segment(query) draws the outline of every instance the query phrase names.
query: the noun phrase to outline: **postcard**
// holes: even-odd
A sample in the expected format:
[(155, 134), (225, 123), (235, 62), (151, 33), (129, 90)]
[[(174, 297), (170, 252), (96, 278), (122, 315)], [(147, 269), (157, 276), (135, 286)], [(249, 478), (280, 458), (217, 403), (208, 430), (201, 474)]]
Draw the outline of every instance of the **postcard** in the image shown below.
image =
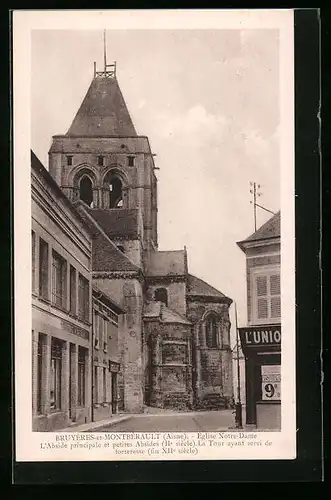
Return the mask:
[(16, 460), (20, 462), (83, 461), (290, 459), (296, 458), (294, 195), (294, 36), (293, 10), (22, 10), (13, 12), (14, 241), (15, 313), (15, 424)]

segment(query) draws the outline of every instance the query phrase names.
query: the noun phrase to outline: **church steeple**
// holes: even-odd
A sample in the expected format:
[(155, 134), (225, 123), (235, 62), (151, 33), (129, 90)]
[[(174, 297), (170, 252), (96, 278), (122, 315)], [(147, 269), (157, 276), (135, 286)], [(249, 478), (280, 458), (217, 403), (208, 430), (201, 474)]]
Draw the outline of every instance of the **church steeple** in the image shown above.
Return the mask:
[(66, 135), (69, 137), (79, 137), (83, 136), (96, 137), (135, 137), (137, 134), (116, 77), (116, 61), (112, 64), (107, 64), (105, 33), (104, 34), (104, 66), (103, 71), (97, 71), (95, 61), (94, 64), (94, 76), (86, 95)]
[[(53, 136), (53, 141), (49, 153), (49, 170), (51, 174), (72, 201), (80, 199), (97, 215), (104, 216), (111, 226), (116, 218), (120, 218), (122, 234), (117, 235), (119, 240), (134, 237), (128, 233), (130, 217), (137, 221), (139, 228), (138, 232), (144, 249), (157, 248), (157, 182), (153, 154), (152, 154), (147, 136), (138, 136), (119, 86), (116, 73), (116, 63), (108, 64), (104, 37), (104, 62), (102, 71), (98, 71), (94, 63), (94, 74), (89, 88), (71, 125), (65, 135)], [(140, 257), (136, 259), (132, 257), (135, 262), (141, 261)]]

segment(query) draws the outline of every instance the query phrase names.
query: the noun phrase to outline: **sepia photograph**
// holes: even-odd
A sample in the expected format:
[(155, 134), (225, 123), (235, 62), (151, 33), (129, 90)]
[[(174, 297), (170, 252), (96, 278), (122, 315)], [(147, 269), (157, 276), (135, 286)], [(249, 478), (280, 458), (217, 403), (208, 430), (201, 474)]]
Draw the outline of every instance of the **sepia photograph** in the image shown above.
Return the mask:
[[(68, 453), (107, 447), (108, 459), (123, 460), (181, 458), (229, 458), (224, 449), (247, 453), (272, 447), (272, 435), (281, 440), (274, 447), (292, 456), (295, 437), (294, 268), (292, 258), (294, 242), (293, 207), (293, 78), (290, 58), (287, 62), (284, 35), (293, 34), (293, 11), (232, 12), (218, 11), (220, 25), (201, 23), (189, 23), (190, 14), (172, 11), (167, 27), (161, 12), (148, 13), (160, 21), (149, 25), (147, 12), (124, 13), (104, 11), (104, 16), (88, 25), (88, 15), (93, 22), (93, 12), (65, 12), (63, 24), (57, 17), (61, 12), (39, 12), (47, 22), (38, 22), (38, 12), (19, 12), (17, 26), (29, 19), (29, 68), (24, 85), (30, 88), (26, 95), (17, 75), (17, 93), (24, 95), (29, 134), (14, 129), (27, 148), (23, 160), (18, 159), (14, 171), (25, 169), (24, 199), (28, 200), (23, 231), (27, 237), (25, 261), (29, 299), (23, 298), (32, 324), (15, 335), (25, 337), (16, 354), (16, 364), (25, 356), (16, 380), (26, 384), (16, 403), (29, 417), (17, 432), (24, 443), (39, 438), (40, 459), (68, 460)], [(75, 16), (82, 21), (69, 28)], [(284, 320), (287, 340), (283, 343)], [(23, 34), (16, 28), (16, 38)]]

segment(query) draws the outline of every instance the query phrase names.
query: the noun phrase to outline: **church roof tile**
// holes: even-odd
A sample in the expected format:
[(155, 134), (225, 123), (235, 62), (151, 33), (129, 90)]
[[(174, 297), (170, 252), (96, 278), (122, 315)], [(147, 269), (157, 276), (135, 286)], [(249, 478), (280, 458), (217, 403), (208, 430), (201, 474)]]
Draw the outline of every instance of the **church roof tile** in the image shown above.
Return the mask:
[(273, 238), (279, 238), (280, 236), (281, 219), (281, 215), (280, 211), (279, 211), (270, 218), (256, 231), (244, 240), (237, 243), (239, 247), (243, 250), (245, 249), (245, 244), (252, 242), (259, 242), (265, 240), (269, 240)]
[(224, 294), (207, 283), (201, 279), (193, 275), (188, 274), (187, 285), (187, 296), (195, 296), (214, 297), (218, 298), (229, 299)]
[(164, 323), (172, 323), (189, 325), (191, 324), (186, 318), (175, 311), (171, 309), (164, 304), (158, 301), (148, 303), (145, 305), (144, 316), (145, 319), (157, 319)]
[(77, 209), (93, 234), (92, 251), (92, 271), (103, 271), (107, 272), (112, 271), (139, 271), (139, 268), (118, 249), (115, 244), (111, 241), (106, 233), (99, 227), (97, 223), (88, 213), (87, 207), (83, 206), (82, 202), (76, 203)]
[(103, 229), (109, 238), (115, 238), (118, 236), (125, 236), (134, 239), (138, 238), (139, 232), (138, 213), (138, 209), (113, 209), (107, 210), (101, 209), (85, 208), (89, 213)]
[(116, 78), (94, 78), (91, 83), (86, 95), (66, 135), (67, 137), (91, 136), (89, 137), (109, 136), (118, 137), (137, 136), (137, 134)]

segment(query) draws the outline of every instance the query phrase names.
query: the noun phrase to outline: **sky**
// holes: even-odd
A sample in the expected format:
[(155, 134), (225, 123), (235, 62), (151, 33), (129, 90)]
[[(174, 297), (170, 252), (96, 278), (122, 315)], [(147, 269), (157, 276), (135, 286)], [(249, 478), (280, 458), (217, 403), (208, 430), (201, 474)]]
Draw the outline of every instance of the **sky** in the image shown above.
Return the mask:
[[(247, 318), (246, 303), (245, 255), (236, 244), (254, 232), (253, 208), (251, 204), (250, 181), (261, 185), (258, 203), (274, 212), (280, 210), (279, 119), (279, 33), (276, 29), (142, 30), (106, 30), (107, 63), (117, 62), (117, 79), (138, 134), (148, 135), (157, 168), (159, 212), (158, 216), (159, 250), (167, 250), (187, 248), (189, 271), (212, 285), (234, 300), (237, 305), (239, 326), (244, 326)], [(87, 91), (93, 77), (93, 62), (96, 61), (98, 71), (103, 68), (103, 30), (33, 30), (31, 44), (31, 147), (44, 165), (48, 169), (48, 152), (53, 135), (66, 133)], [(257, 226), (262, 225), (272, 214), (257, 209)]]

